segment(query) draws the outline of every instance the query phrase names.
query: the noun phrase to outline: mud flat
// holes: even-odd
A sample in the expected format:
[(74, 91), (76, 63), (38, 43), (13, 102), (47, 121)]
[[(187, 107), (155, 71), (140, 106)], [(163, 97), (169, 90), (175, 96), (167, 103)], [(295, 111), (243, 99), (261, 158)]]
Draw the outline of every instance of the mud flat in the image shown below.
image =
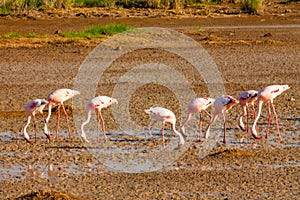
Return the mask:
[[(0, 89), (0, 199), (42, 199), (46, 198), (69, 199), (172, 199), (299, 199), (299, 185), (300, 175), (299, 171), (300, 150), (299, 135), (300, 63), (300, 39), (299, 16), (293, 12), (282, 14), (224, 16), (200, 17), (189, 16), (156, 18), (139, 17), (87, 18), (76, 17), (68, 18), (38, 18), (34, 19), (6, 18), (0, 19), (1, 34), (12, 32), (28, 33), (32, 32), (52, 34), (59, 28), (63, 30), (81, 30), (90, 25), (116, 22), (128, 24), (134, 27), (149, 26), (171, 28), (196, 40), (209, 54), (216, 64), (223, 80), (226, 93), (236, 97), (244, 90), (261, 88), (273, 84), (287, 84), (292, 88), (275, 99), (283, 140), (278, 148), (278, 138), (274, 123), (271, 124), (271, 130), (268, 142), (264, 139), (257, 141), (237, 128), (237, 119), (242, 109), (238, 105), (228, 113), (227, 146), (222, 145), (222, 129), (220, 124), (215, 126), (209, 146), (205, 146), (197, 140), (197, 124), (190, 125), (188, 138), (189, 144), (174, 162), (160, 166), (155, 170), (144, 170), (144, 172), (127, 173), (106, 162), (96, 154), (102, 151), (123, 152), (139, 156), (154, 154), (158, 156), (162, 153), (159, 126), (153, 130), (158, 146), (153, 150), (146, 129), (150, 119), (142, 111), (155, 103), (173, 110), (179, 119), (185, 117), (186, 113), (180, 113), (176, 96), (165, 87), (155, 84), (147, 84), (135, 92), (130, 100), (130, 115), (135, 122), (145, 128), (137, 135), (116, 129), (117, 125), (111, 114), (111, 108), (103, 112), (109, 132), (110, 143), (96, 143), (93, 137), (93, 143), (85, 146), (78, 137), (79, 132), (72, 116), (73, 110), (71, 102), (66, 102), (68, 112), (71, 116), (71, 126), (74, 137), (68, 138), (64, 119), (61, 124), (60, 140), (49, 144), (42, 133), (38, 133), (38, 142), (32, 145), (26, 144), (22, 137), (22, 129), (26, 122), (23, 106), (30, 100), (36, 98), (46, 98), (49, 92), (62, 87), (73, 88), (76, 75), (81, 64), (91, 51), (105, 39), (81, 40), (69, 40), (53, 36), (47, 39), (0, 39), (1, 70)], [(145, 49), (122, 56), (115, 61), (105, 75), (108, 81), (98, 83), (96, 94), (110, 95), (118, 74), (123, 74), (127, 66), (142, 62), (170, 62), (176, 67), (180, 66), (183, 73), (190, 74), (188, 77), (197, 96), (208, 96), (208, 89), (201, 77), (194, 77), (185, 61), (169, 53), (155, 49)], [(267, 118), (267, 108), (264, 106), (262, 118), (258, 123), (260, 134), (264, 135)], [(175, 138), (167, 128), (167, 141), (171, 151)], [(111, 161), (126, 160), (126, 154), (112, 156)], [(49, 125), (50, 129), (54, 132), (56, 111)], [(42, 123), (39, 119), (37, 129), (42, 131)], [(33, 127), (29, 128), (33, 137)], [(205, 118), (204, 127), (209, 119)]]

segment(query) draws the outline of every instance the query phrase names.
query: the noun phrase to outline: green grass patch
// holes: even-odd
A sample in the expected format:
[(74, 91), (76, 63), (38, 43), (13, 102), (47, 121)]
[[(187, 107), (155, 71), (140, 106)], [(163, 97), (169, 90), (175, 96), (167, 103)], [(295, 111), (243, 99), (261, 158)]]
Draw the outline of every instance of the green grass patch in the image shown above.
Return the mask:
[(194, 28), (192, 29), (196, 30), (200, 30), (204, 27), (201, 25), (197, 25), (192, 27)]
[(22, 34), (14, 33), (8, 33), (10, 34), (6, 34), (1, 37), (7, 39), (14, 38), (21, 38), (24, 36)]
[(263, 0), (241, 0), (241, 10), (242, 10), (250, 14), (254, 14), (258, 12), (259, 8), (260, 10), (263, 4)]
[[(123, 24), (110, 24), (103, 26), (99, 26), (97, 25), (87, 29), (81, 32), (64, 32), (60, 34), (60, 36), (68, 38), (89, 38), (87, 39), (95, 38), (99, 38), (103, 37), (107, 35), (112, 35), (126, 31), (131, 30), (131, 27), (128, 26)], [(34, 33), (25, 34), (15, 33), (10, 33), (2, 35), (2, 38), (8, 39), (13, 38), (46, 38), (50, 36), (46, 35), (42, 35)]]
[(82, 38), (100, 38), (106, 35), (111, 35), (123, 32), (131, 29), (129, 26), (121, 24), (110, 24), (103, 26), (99, 26), (97, 25), (87, 29), (81, 32), (63, 32), (61, 35), (61, 36), (71, 38), (77, 37)]
[[(221, 4), (221, 0), (204, 0), (200, 2), (203, 4), (207, 4), (212, 5)], [(198, 1), (193, 1), (196, 2)]]
[(39, 38), (42, 36), (34, 33), (31, 33), (24, 36), (27, 38)]
[(75, 0), (73, 6), (76, 7), (105, 7), (107, 5), (106, 0)]
[(9, 8), (4, 7), (0, 8), (0, 13), (5, 15), (9, 15), (13, 13), (13, 11)]
[(25, 34), (13, 33), (10, 33), (2, 35), (2, 38), (8, 39), (19, 38), (46, 38), (49, 36), (47, 35), (41, 35), (34, 33)]

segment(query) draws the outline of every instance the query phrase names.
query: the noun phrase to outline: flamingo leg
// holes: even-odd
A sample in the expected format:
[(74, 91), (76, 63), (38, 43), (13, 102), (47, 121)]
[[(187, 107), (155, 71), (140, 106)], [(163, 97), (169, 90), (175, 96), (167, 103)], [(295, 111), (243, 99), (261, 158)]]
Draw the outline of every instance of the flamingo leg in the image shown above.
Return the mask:
[(36, 122), (35, 115), (33, 115), (33, 122), (35, 133), (35, 144), (37, 141), (37, 134), (36, 124), (35, 120)]
[(64, 113), (66, 121), (68, 128), (68, 132), (70, 138), (72, 136), (69, 123), (68, 115), (65, 109), (64, 104), (62, 104), (62, 106)]
[(150, 135), (150, 137), (152, 141), (154, 148), (156, 145), (156, 144), (152, 136), (151, 129), (151, 127), (158, 121), (156, 120), (152, 122), (148, 127), (148, 131)]
[(57, 116), (56, 129), (56, 141), (58, 138), (59, 125), (60, 115), (60, 104), (58, 104), (57, 112)]
[(97, 128), (98, 132), (97, 137), (97, 142), (101, 141), (99, 140), (100, 130), (100, 119), (101, 121), (99, 114), (99, 112), (96, 108), (95, 110), (97, 117)]
[(101, 111), (98, 111), (98, 114), (101, 120), (102, 129), (105, 139), (105, 141), (109, 140), (107, 139), (105, 125), (103, 117)]
[(282, 139), (282, 137), (280, 133), (279, 127), (277, 114), (275, 110), (274, 104), (271, 102), (272, 108), (273, 108), (275, 123), (276, 121), (276, 127), (278, 132), (279, 140), (280, 142)]
[(226, 144), (226, 114), (224, 111), (223, 116), (224, 123), (223, 126), (224, 130), (223, 143)]
[(200, 131), (199, 129), (200, 133), (200, 143), (202, 139), (202, 125), (203, 117), (201, 111), (199, 114), (199, 125)]
[(104, 137), (105, 141), (107, 141), (106, 130), (105, 131), (105, 126), (101, 111), (99, 110), (95, 111), (97, 112), (98, 124), (98, 131), (100, 127), (100, 122), (101, 120), (101, 124)]
[(266, 133), (266, 140), (268, 137), (268, 135), (270, 127), (271, 113), (270, 105), (270, 101), (268, 101), (268, 121)]
[(51, 142), (53, 138), (51, 138), (49, 131), (48, 133), (48, 128), (46, 119), (43, 113), (40, 113), (43, 119), (44, 123), (44, 133), (47, 137), (49, 141), (50, 142)]
[(165, 149), (166, 148), (165, 144), (164, 131), (165, 123), (164, 120), (162, 124), (162, 128), (161, 132), (162, 136), (163, 148)]
[(203, 111), (211, 118), (212, 117), (210, 113), (208, 111), (204, 110), (201, 111)]

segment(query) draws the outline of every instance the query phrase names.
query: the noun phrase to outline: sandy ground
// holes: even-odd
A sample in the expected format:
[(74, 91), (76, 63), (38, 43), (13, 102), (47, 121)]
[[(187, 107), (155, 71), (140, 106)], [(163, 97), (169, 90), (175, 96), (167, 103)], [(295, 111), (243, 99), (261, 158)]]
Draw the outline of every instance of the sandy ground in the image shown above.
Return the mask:
[[(46, 198), (67, 199), (238, 199), (296, 199), (300, 197), (299, 178), (299, 139), (300, 57), (300, 19), (296, 9), (299, 4), (292, 4), (290, 8), (282, 4), (271, 4), (264, 14), (252, 16), (244, 15), (228, 15), (212, 14), (208, 16), (197, 16), (185, 14), (159, 17), (155, 16), (123, 16), (104, 16), (70, 17), (71, 14), (28, 17), (1, 17), (0, 22), (0, 35), (12, 32), (48, 34), (51, 38), (33, 39), (0, 39), (1, 71), (0, 88), (0, 144), (0, 199), (42, 199)], [(268, 85), (277, 84), (287, 84), (292, 88), (275, 99), (275, 104), (279, 119), (283, 140), (278, 148), (278, 138), (273, 120), (269, 140), (262, 139), (257, 141), (237, 128), (237, 119), (241, 111), (240, 106), (235, 106), (228, 114), (227, 134), (228, 144), (222, 145), (222, 126), (217, 123), (213, 129), (212, 140), (208, 147), (199, 142), (195, 132), (197, 125), (190, 125), (187, 146), (182, 150), (173, 150), (172, 146), (175, 136), (166, 136), (169, 149), (165, 152), (161, 150), (161, 138), (158, 125), (154, 132), (158, 146), (153, 148), (148, 136), (129, 135), (119, 130), (110, 109), (103, 111), (109, 132), (108, 136), (110, 141), (84, 145), (78, 137), (79, 130), (74, 120), (74, 109), (84, 110), (72, 107), (72, 101), (65, 102), (70, 118), (73, 137), (69, 138), (66, 132), (66, 123), (62, 118), (60, 139), (50, 144), (41, 132), (43, 124), (38, 119), (38, 142), (32, 145), (26, 143), (22, 137), (22, 129), (27, 120), (23, 108), (30, 99), (45, 98), (52, 91), (58, 88), (74, 88), (74, 82), (80, 66), (92, 50), (105, 39), (81, 40), (65, 39), (54, 35), (54, 31), (81, 30), (95, 24), (103, 24), (115, 22), (127, 24), (134, 27), (161, 27), (170, 28), (194, 39), (203, 47), (215, 62), (223, 81), (226, 93), (235, 97), (245, 90), (254, 89), (258, 90)], [(163, 63), (183, 73), (198, 97), (208, 96), (208, 89), (202, 76), (196, 75), (188, 62), (173, 54), (157, 49), (147, 49), (131, 52), (115, 60), (98, 83), (95, 94), (111, 96), (116, 82), (130, 67), (142, 63), (154, 62)], [(144, 128), (144, 134), (150, 119), (142, 110), (153, 105), (159, 105), (172, 109), (179, 120), (187, 115), (179, 109), (178, 99), (169, 89), (158, 84), (153, 83), (144, 85), (134, 92), (130, 98), (130, 115), (135, 122)], [(176, 159), (153, 172), (128, 173), (105, 164), (106, 160), (118, 161), (136, 159), (129, 156), (152, 155), (159, 160), (172, 154), (177, 155)], [(264, 135), (267, 118), (267, 109), (265, 105), (259, 125), (259, 134)], [(120, 150), (127, 153), (134, 149), (136, 153), (126, 154), (103, 154), (102, 149), (113, 152)], [(51, 132), (55, 130), (56, 109), (49, 125)], [(29, 128), (31, 138), (34, 136), (32, 124)], [(206, 127), (208, 120), (207, 116), (203, 122)], [(105, 159), (102, 155), (110, 157)]]

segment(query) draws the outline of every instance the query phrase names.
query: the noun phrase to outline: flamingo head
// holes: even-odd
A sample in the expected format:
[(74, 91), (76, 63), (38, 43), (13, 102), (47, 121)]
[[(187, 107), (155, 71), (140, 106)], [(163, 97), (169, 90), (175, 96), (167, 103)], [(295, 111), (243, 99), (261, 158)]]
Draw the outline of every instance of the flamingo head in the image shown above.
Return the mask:
[(110, 101), (110, 105), (114, 104), (118, 104), (118, 103), (117, 99), (111, 98)]
[(209, 107), (210, 106), (213, 104), (214, 104), (215, 100), (214, 98), (208, 98), (209, 102), (207, 106)]
[(45, 100), (46, 99), (41, 99), (41, 105), (45, 105), (49, 104), (49, 101)]
[(80, 92), (76, 90), (73, 90), (73, 96), (80, 95)]
[(152, 106), (151, 108), (144, 110), (147, 114), (151, 114), (152, 110)]
[(239, 103), (239, 101), (234, 98), (233, 97), (228, 95), (228, 97), (227, 95), (228, 101), (226, 103), (226, 110), (229, 110), (230, 109), (235, 105)]
[(282, 91), (285, 91), (291, 88), (287, 85), (282, 85), (282, 88), (281, 86)]

